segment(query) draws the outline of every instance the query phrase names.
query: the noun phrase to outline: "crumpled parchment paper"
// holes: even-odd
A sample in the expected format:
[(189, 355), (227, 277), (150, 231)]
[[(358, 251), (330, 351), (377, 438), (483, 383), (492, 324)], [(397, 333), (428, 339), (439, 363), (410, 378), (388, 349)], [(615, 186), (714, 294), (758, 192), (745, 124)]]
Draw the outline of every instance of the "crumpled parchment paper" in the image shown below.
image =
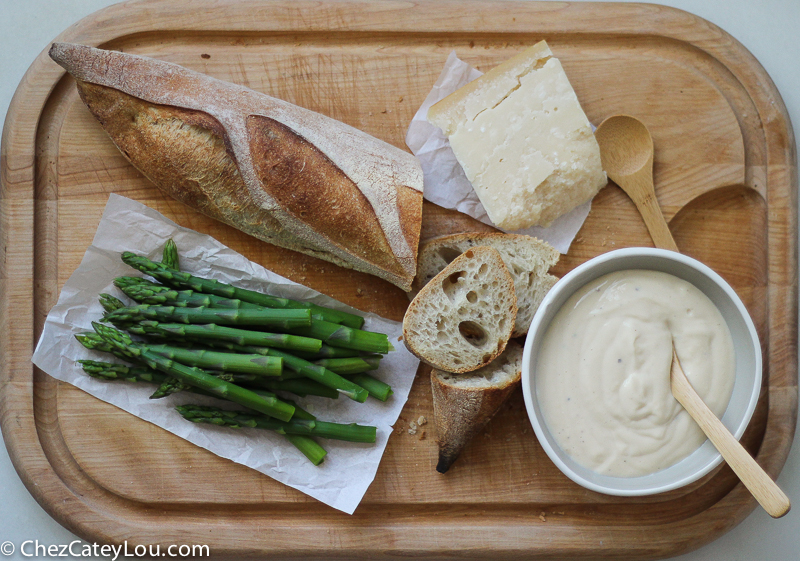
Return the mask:
[[(43, 332), (32, 359), (37, 366), (50, 375), (169, 431), (220, 456), (248, 466), (339, 510), (352, 515), (374, 478), (392, 429), (408, 396), (419, 362), (398, 339), (402, 333), (402, 324), (375, 315), (362, 313), (317, 292), (264, 269), (210, 237), (179, 226), (159, 213), (135, 201), (111, 194), (92, 244), (87, 250), (79, 267), (67, 281), (56, 304), (48, 314)], [(142, 383), (96, 380), (85, 374), (75, 360), (88, 358), (111, 362), (121, 362), (111, 355), (87, 350), (74, 338), (75, 334), (91, 330), (91, 322), (101, 318), (103, 311), (97, 296), (105, 291), (129, 301), (112, 283), (117, 276), (141, 276), (120, 260), (122, 251), (132, 251), (160, 261), (163, 244), (172, 237), (178, 246), (182, 269), (204, 277), (213, 278), (243, 287), (364, 315), (366, 319), (364, 329), (387, 333), (396, 350), (385, 356), (379, 370), (370, 373), (391, 385), (394, 393), (385, 404), (370, 397), (363, 405), (342, 396), (335, 400), (316, 397), (296, 398), (296, 402), (322, 420), (346, 423), (354, 422), (377, 427), (377, 441), (374, 445), (319, 439), (329, 453), (320, 466), (315, 467), (281, 435), (260, 429), (235, 429), (187, 422), (173, 408), (182, 403), (213, 403), (214, 399), (183, 392), (161, 399), (148, 399), (156, 386)]]
[[(406, 144), (420, 161), (424, 176), (424, 198), (440, 206), (460, 211), (488, 225), (496, 227), (491, 221), (451, 148), (448, 139), (440, 129), (427, 121), (427, 113), (430, 106), (483, 74), (458, 58), (455, 52), (451, 52), (440, 75), (429, 94), (413, 118), (406, 135)], [(547, 228), (537, 226), (512, 232), (533, 236), (548, 242), (562, 254), (566, 254), (572, 241), (583, 224), (591, 209), (591, 200), (558, 218)]]

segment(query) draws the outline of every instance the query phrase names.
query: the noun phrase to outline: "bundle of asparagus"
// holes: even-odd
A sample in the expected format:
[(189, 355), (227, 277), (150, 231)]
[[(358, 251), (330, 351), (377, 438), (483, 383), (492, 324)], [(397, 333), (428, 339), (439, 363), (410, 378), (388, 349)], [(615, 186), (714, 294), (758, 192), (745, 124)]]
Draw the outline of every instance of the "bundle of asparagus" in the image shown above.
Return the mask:
[[(386, 335), (362, 330), (364, 320), (360, 316), (288, 299), (274, 297), (179, 271), (178, 249), (171, 240), (165, 245), (161, 264), (129, 252), (122, 253), (122, 261), (161, 282), (155, 282), (139, 277), (118, 277), (114, 284), (137, 304), (129, 306), (114, 296), (102, 293), (100, 300), (105, 312), (103, 323), (93, 322), (94, 331), (75, 336), (87, 348), (113, 354), (135, 366), (89, 360), (78, 361), (88, 375), (105, 380), (122, 380), (158, 384), (153, 399), (179, 391), (191, 391), (231, 401), (248, 409), (236, 411), (197, 405), (184, 405), (177, 408), (184, 419), (236, 428), (249, 427), (276, 431), (284, 436), (317, 466), (327, 453), (312, 437), (375, 443), (376, 427), (319, 421), (291, 401), (279, 397), (275, 392), (338, 398), (340, 393), (360, 403), (370, 396), (385, 402), (392, 393), (391, 387), (367, 373), (378, 368), (382, 355), (394, 350)], [(130, 335), (142, 337), (135, 341)]]

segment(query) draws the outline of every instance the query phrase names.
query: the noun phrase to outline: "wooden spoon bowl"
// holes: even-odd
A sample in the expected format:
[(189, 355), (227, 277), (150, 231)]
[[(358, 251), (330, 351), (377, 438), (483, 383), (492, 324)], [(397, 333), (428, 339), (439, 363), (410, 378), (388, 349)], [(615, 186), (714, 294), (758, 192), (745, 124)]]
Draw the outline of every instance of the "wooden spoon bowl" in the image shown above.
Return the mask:
[(626, 115), (615, 115), (604, 120), (594, 133), (599, 144), (602, 164), (610, 179), (628, 194), (641, 214), (656, 247), (674, 251), (678, 249), (658, 204), (653, 181), (653, 167), (654, 147), (652, 138), (646, 126), (636, 118)]

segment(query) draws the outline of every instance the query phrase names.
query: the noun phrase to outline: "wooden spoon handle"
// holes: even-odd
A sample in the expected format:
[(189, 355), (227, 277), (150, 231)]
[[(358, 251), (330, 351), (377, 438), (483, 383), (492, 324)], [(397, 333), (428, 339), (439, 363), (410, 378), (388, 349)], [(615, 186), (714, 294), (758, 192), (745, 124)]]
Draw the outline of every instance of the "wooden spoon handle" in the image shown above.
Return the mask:
[(643, 171), (627, 177), (624, 182), (628, 184), (624, 188), (634, 202), (642, 217), (656, 247), (677, 252), (679, 251), (655, 196), (651, 172), (645, 167)]
[(784, 516), (790, 509), (790, 502), (785, 494), (738, 441), (734, 437), (697, 394), (681, 367), (676, 354), (673, 354), (671, 385), (673, 395), (698, 424), (742, 482), (770, 516), (777, 518)]

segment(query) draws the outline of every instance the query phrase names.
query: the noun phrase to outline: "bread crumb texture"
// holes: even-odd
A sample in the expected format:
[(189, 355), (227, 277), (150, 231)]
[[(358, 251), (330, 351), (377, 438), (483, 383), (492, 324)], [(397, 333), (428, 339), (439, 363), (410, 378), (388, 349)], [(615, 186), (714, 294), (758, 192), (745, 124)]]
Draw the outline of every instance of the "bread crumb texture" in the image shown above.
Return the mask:
[(513, 328), (516, 315), (516, 298), (511, 277), (497, 250), (482, 246), (467, 250), (436, 276), (413, 300), (404, 319), (404, 336), (408, 348), (425, 362), (447, 372), (463, 372), (476, 369), (492, 360), (503, 351)]
[(479, 246), (489, 246), (498, 250), (513, 279), (518, 308), (512, 337), (518, 337), (526, 334), (534, 315), (545, 295), (559, 279), (549, 274), (549, 270), (559, 260), (559, 253), (547, 243), (531, 236), (486, 232), (480, 233), (476, 232), (444, 236), (427, 240), (420, 245), (417, 276), (411, 287), (418, 291), (462, 253), (472, 247)]

